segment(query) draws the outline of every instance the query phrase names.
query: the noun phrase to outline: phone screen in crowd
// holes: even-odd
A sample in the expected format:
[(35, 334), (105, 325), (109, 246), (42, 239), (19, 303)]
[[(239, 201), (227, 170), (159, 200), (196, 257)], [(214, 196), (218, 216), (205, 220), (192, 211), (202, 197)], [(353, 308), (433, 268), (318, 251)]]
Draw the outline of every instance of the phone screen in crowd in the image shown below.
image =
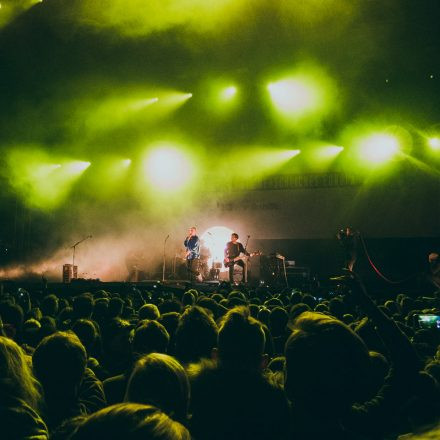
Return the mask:
[(440, 330), (440, 315), (426, 314), (424, 315), (419, 315), (418, 318), (419, 327), (428, 329), (431, 328), (436, 328)]

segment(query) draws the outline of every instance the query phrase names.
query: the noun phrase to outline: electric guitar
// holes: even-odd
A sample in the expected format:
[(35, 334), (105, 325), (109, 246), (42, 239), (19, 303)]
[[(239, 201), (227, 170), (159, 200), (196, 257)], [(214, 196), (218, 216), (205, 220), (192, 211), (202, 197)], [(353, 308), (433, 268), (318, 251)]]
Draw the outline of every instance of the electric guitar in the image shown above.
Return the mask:
[(262, 254), (260, 250), (253, 252), (248, 255), (241, 253), (237, 257), (233, 258), (225, 258), (223, 262), (225, 267), (229, 268), (233, 266), (237, 261), (242, 261), (246, 263), (250, 258), (254, 256), (258, 256)]

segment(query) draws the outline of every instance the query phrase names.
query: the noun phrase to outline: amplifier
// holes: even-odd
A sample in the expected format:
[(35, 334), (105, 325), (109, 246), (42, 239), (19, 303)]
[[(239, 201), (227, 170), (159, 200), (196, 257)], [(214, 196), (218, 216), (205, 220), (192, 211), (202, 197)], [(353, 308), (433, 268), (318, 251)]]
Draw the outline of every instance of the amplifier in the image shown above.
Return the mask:
[(77, 273), (78, 266), (74, 266), (71, 264), (64, 264), (63, 266), (63, 270), (62, 275), (63, 283), (70, 283), (73, 279), (77, 279)]
[(310, 281), (310, 267), (288, 266), (286, 268), (286, 274), (289, 286), (292, 287), (303, 287), (303, 288), (308, 286)]

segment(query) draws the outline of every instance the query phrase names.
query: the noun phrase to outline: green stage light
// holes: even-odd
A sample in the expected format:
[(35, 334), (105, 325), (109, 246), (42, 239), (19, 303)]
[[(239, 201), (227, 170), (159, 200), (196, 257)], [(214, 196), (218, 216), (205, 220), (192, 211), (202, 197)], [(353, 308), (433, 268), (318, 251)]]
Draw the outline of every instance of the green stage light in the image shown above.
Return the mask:
[(325, 146), (318, 149), (317, 154), (318, 159), (322, 159), (324, 160), (329, 159), (333, 159), (334, 158), (341, 153), (344, 149), (344, 147), (340, 146), (332, 145), (328, 145), (330, 146)]
[[(217, 178), (220, 180), (214, 184), (220, 183), (220, 187), (227, 188), (233, 186), (235, 181), (251, 189), (261, 184), (262, 179), (275, 173), (285, 167), (288, 167), (291, 171), (291, 165), (290, 161), (302, 152), (297, 149), (259, 145), (236, 145), (231, 151), (222, 155), (220, 162), (217, 157), (213, 158), (216, 163), (215, 167), (209, 167), (209, 172), (207, 175), (207, 182), (211, 183)], [(242, 160), (245, 156), (246, 160)]]
[(10, 176), (13, 182), (13, 187), (22, 198), (27, 205), (43, 210), (50, 210), (60, 205), (67, 196), (75, 182), (88, 166), (90, 166), (90, 162), (78, 161), (71, 161), (60, 158), (60, 163), (51, 163), (51, 156), (47, 153), (37, 147), (11, 150), (7, 159), (10, 167)]
[(149, 151), (144, 163), (144, 168), (147, 179), (154, 189), (164, 192), (170, 192), (179, 190), (185, 188), (190, 182), (195, 173), (195, 168), (190, 158), (180, 149), (174, 145), (164, 144), (160, 144)]
[[(239, 159), (235, 159), (239, 169), (243, 169), (244, 176), (246, 174), (246, 170), (248, 170), (249, 176), (259, 177), (270, 174), (274, 171), (283, 166), (291, 159), (297, 156), (302, 152), (298, 149), (279, 148), (269, 147), (253, 146), (252, 149), (248, 149), (247, 153), (239, 151), (238, 155), (241, 155), (241, 159), (245, 153), (246, 154), (247, 160), (247, 167), (243, 166), (243, 162)], [(230, 161), (227, 161), (229, 167), (231, 168)]]
[(200, 83), (198, 93), (205, 98), (200, 101), (206, 111), (210, 113), (214, 113), (219, 117), (228, 117), (240, 102), (240, 96), (239, 89), (235, 84), (233, 79), (221, 77), (208, 77)]
[(319, 89), (309, 80), (303, 77), (299, 77), (295, 78), (285, 79), (268, 84), (268, 89), (273, 103), (278, 111), (283, 115), (296, 117), (305, 113), (309, 113), (314, 110), (319, 106), (321, 99)]
[(302, 142), (303, 152), (302, 165), (306, 167), (306, 169), (316, 171), (322, 171), (328, 169), (339, 156), (344, 149), (344, 147), (337, 145), (327, 143), (323, 141), (315, 140), (311, 140)]
[(24, 13), (35, 5), (42, 2), (42, 0), (5, 0), (0, 3), (0, 28), (12, 22), (19, 15)]
[(162, 113), (166, 114), (176, 109), (183, 104), (188, 100), (193, 97), (193, 93), (186, 93), (175, 91), (168, 91), (170, 92), (165, 92), (161, 94), (158, 100), (158, 109), (155, 110), (160, 114)]
[[(284, 124), (297, 126), (301, 130), (307, 130), (316, 123), (326, 114), (335, 108), (340, 101), (337, 97), (336, 84), (332, 78), (325, 72), (323, 68), (313, 63), (308, 62), (304, 62), (295, 69), (284, 73), (267, 84), (267, 90), (270, 104), (273, 112)], [(301, 125), (297, 124), (301, 120)]]
[(405, 128), (398, 125), (385, 125), (381, 119), (376, 121), (358, 121), (351, 125), (346, 127), (340, 138), (341, 144), (350, 146), (344, 154), (344, 164), (352, 169), (356, 169), (360, 172), (370, 172), (373, 168), (377, 168), (378, 173), (372, 173), (376, 176), (393, 171), (400, 162), (409, 160), (413, 142), (412, 136)]
[(228, 101), (232, 100), (237, 94), (237, 89), (235, 86), (231, 85), (231, 86), (226, 87), (220, 91), (220, 100), (228, 102), (226, 101)]
[(127, 181), (128, 171), (131, 164), (131, 159), (110, 154), (107, 156), (100, 156), (99, 162), (93, 165), (93, 172), (87, 174), (87, 183), (88, 187), (93, 187), (93, 195), (97, 198), (104, 199), (113, 197), (122, 191), (127, 192)]
[(440, 138), (438, 137), (432, 137), (428, 139), (428, 144), (432, 150), (439, 151), (440, 151)]
[(140, 125), (153, 124), (159, 119), (167, 117), (191, 98), (193, 94), (170, 89), (162, 89), (155, 87), (124, 89), (107, 86), (106, 93), (101, 97), (85, 97), (74, 100), (71, 104), (72, 110), (72, 123), (76, 124), (81, 121), (81, 126), (85, 126), (87, 134), (106, 132), (125, 125), (136, 127)]
[(66, 173), (73, 174), (71, 175), (79, 174), (87, 169), (91, 164), (91, 162), (85, 161), (75, 161), (68, 163), (62, 167), (65, 169)]
[(380, 164), (388, 161), (397, 155), (400, 149), (399, 139), (391, 134), (385, 133), (376, 133), (360, 139), (358, 146), (358, 152), (360, 159), (373, 164)]
[(159, 101), (159, 98), (155, 97), (156, 98), (145, 99), (139, 100), (129, 104), (128, 108), (135, 111), (142, 110), (147, 107)]

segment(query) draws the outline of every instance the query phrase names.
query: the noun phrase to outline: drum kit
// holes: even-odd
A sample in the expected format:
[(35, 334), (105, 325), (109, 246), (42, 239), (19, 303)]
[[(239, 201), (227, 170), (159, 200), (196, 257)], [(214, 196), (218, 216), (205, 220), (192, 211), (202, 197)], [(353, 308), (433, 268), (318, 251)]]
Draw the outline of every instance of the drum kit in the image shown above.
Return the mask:
[[(209, 264), (210, 254), (201, 252), (199, 263), (199, 271), (201, 276), (204, 281), (213, 281), (219, 279), (220, 272), (223, 265), (221, 261), (217, 262), (213, 260), (211, 264)], [(184, 250), (176, 253), (173, 260), (173, 266), (172, 275), (174, 279), (185, 279), (187, 276), (186, 253)]]

